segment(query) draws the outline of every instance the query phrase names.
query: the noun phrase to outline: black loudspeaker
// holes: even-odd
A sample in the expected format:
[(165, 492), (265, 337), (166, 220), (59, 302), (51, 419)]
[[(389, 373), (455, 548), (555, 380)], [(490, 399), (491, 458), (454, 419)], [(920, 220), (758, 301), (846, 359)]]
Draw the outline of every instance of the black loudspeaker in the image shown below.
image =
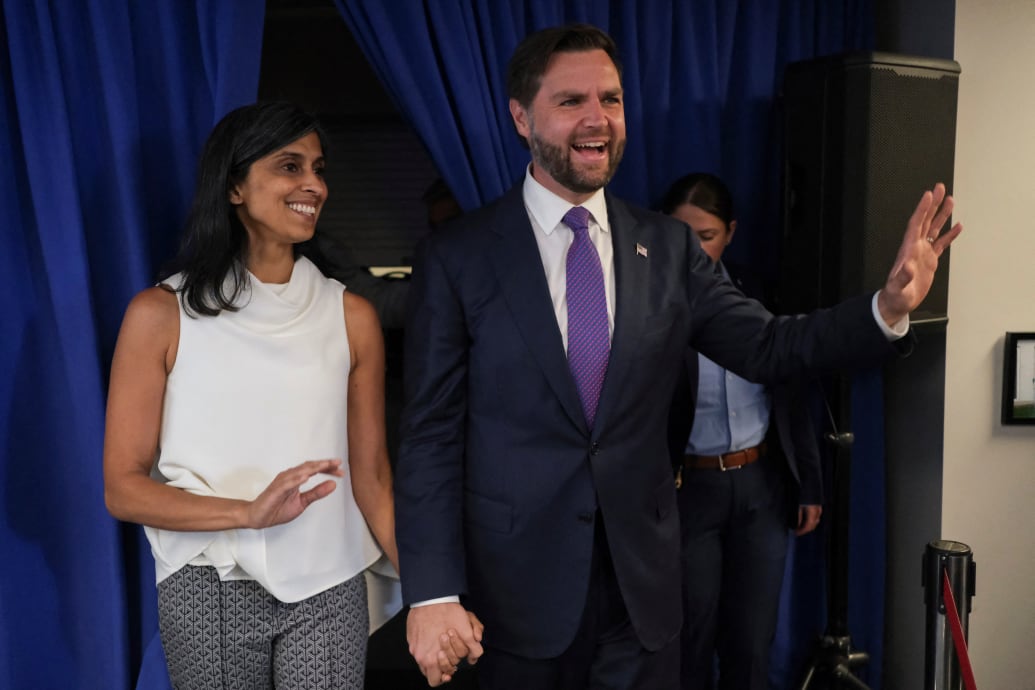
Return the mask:
[[(955, 61), (884, 53), (853, 53), (790, 63), (785, 72), (782, 98), (785, 136), (784, 211), (779, 307), (785, 313), (803, 312), (881, 287), (896, 257), (907, 221), (923, 191), (942, 181), (952, 191), (959, 66)], [(911, 321), (944, 320), (947, 313), (948, 253), (942, 256), (935, 282), (926, 300), (913, 315)]]

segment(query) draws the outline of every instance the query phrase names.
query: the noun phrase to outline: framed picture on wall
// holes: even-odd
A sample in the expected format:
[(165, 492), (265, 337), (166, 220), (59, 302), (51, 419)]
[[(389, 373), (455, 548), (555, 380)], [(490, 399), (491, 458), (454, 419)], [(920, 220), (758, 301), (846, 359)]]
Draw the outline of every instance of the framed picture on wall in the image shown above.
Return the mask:
[(1004, 345), (1004, 369), (1002, 393), (1001, 423), (1005, 425), (1035, 425), (1035, 332), (1007, 332)]

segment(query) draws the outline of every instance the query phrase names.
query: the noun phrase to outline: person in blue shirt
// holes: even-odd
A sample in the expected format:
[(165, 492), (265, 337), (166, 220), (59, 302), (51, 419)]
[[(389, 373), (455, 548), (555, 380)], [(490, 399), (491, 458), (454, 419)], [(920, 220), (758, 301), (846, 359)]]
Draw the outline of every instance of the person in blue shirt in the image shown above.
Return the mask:
[[(815, 529), (822, 513), (822, 487), (818, 446), (803, 386), (787, 384), (769, 387), (745, 380), (691, 349), (687, 351), (684, 382), (678, 388), (673, 406), (670, 444), (679, 479), (678, 503), (682, 522), (684, 614), (681, 681), (683, 690), (742, 690), (766, 688), (770, 647), (775, 628), (789, 529), (801, 536)], [(673, 183), (663, 199), (661, 211), (686, 223), (720, 272), (748, 296), (766, 302), (762, 283), (753, 274), (721, 260), (736, 231), (733, 199), (722, 179), (707, 173), (691, 173)], [(718, 685), (714, 680), (718, 656)]]

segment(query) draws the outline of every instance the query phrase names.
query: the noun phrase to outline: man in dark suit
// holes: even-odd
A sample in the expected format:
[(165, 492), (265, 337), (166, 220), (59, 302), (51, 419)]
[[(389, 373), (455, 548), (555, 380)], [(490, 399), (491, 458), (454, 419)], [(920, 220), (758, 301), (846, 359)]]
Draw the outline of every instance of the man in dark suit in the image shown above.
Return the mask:
[(714, 273), (707, 257), (682, 223), (629, 205), (602, 190), (616, 170), (625, 145), (623, 96), (615, 44), (603, 31), (582, 25), (553, 28), (528, 36), (507, 67), (512, 119), (533, 157), (524, 181), (493, 204), (468, 214), (424, 240), (418, 251), (406, 334), (406, 400), (395, 496), (404, 599), (411, 605), (408, 620), (409, 647), (431, 684), (439, 685), (441, 649), (451, 629), (474, 659), (482, 653), (464, 606), (485, 622), (485, 654), (479, 663), (479, 682), (485, 688), (674, 688), (678, 684), (680, 609), (679, 525), (665, 430), (675, 377), (688, 344), (748, 379), (769, 381), (874, 357), (889, 351), (889, 325), (902, 322), (928, 292), (938, 258), (961, 228), (938, 237), (953, 207), (941, 185), (926, 193), (910, 221), (896, 268), (879, 296), (856, 299), (801, 319), (776, 318)]

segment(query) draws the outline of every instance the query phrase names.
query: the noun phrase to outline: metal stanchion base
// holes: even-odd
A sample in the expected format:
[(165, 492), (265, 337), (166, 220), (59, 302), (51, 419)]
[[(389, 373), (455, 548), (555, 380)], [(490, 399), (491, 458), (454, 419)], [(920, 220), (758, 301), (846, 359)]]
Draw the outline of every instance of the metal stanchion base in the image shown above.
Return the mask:
[[(815, 657), (807, 669), (800, 690), (813, 690), (843, 688), (849, 688), (855, 690), (870, 690), (869, 686), (856, 678), (851, 669), (869, 662), (869, 655), (864, 652), (851, 650), (851, 642), (849, 636), (836, 636), (824, 635), (819, 641)], [(821, 684), (824, 678), (828, 679), (827, 684)]]

